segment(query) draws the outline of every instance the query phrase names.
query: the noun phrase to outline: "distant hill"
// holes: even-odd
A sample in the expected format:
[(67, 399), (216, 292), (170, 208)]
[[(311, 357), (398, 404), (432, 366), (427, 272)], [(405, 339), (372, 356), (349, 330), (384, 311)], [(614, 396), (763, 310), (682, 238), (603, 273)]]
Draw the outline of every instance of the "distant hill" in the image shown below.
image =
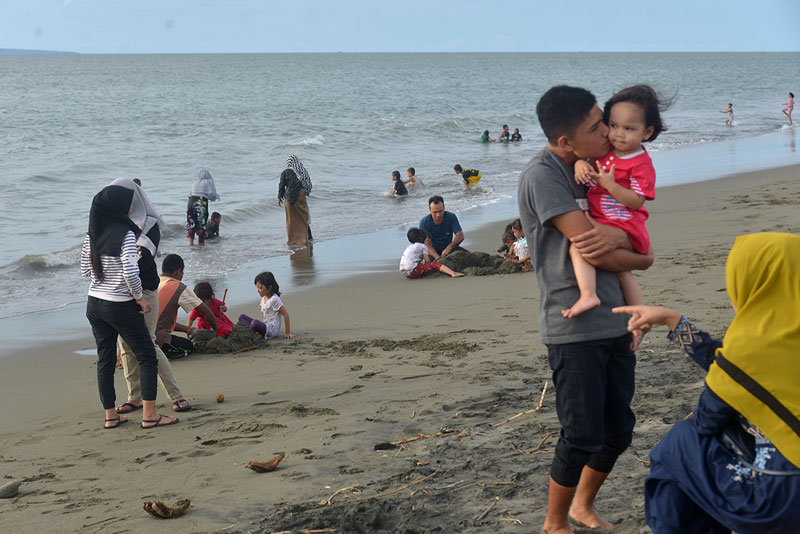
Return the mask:
[(68, 54), (78, 54), (77, 52), (61, 51), (38, 50), (20, 49), (6, 49), (0, 48), (0, 55), (4, 54), (27, 55), (50, 55), (57, 54), (61, 55)]

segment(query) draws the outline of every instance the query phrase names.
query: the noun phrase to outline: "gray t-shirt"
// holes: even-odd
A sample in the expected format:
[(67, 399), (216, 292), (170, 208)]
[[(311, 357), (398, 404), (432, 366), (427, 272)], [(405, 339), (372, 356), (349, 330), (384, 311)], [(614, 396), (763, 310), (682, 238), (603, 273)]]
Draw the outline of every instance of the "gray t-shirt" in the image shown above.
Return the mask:
[(597, 283), (597, 293), (602, 303), (599, 307), (569, 319), (563, 318), (561, 311), (572, 306), (579, 297), (579, 291), (569, 253), (570, 241), (551, 222), (552, 218), (571, 211), (588, 209), (585, 186), (576, 183), (572, 168), (545, 147), (527, 165), (521, 174), (518, 189), (518, 200), (521, 220), (527, 239), (540, 290), (541, 305), (539, 319), (540, 338), (544, 344), (561, 344), (619, 337), (627, 332), (627, 316), (610, 313), (612, 307), (624, 305), (624, 300), (616, 274), (598, 269), (596, 273)]

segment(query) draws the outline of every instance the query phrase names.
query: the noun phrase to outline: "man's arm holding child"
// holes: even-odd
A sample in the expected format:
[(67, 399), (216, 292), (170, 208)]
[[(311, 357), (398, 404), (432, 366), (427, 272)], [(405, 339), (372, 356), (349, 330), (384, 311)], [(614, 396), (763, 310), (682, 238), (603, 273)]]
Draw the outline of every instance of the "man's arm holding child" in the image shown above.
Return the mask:
[(572, 243), (589, 263), (598, 268), (613, 272), (621, 272), (635, 270), (645, 270), (653, 264), (653, 251), (651, 246), (646, 255), (639, 254), (632, 251), (632, 247), (624, 231), (620, 229), (603, 225), (589, 220), (580, 210), (575, 210), (552, 217), (551, 221)]

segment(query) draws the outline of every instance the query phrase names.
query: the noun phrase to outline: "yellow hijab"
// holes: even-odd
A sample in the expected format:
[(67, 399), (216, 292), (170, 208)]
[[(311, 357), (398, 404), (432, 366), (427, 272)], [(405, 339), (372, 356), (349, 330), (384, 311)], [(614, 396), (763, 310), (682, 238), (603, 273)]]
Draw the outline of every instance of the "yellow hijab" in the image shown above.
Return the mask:
[(711, 390), (760, 429), (790, 462), (800, 468), (800, 236), (778, 233), (759, 233), (737, 237), (728, 257), (726, 268), (727, 290), (732, 303), (737, 309), (735, 317), (728, 329), (715, 361), (710, 367), (706, 382)]

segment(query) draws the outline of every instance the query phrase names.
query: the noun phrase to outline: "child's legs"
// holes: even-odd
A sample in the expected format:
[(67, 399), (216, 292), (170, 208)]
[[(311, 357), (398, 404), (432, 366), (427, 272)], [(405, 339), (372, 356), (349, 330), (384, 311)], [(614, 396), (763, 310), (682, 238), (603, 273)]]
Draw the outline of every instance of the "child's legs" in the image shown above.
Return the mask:
[(241, 314), (238, 321), (246, 325), (247, 325), (252, 332), (262, 337), (266, 336), (267, 330), (266, 324), (261, 321), (252, 318), (244, 314)]
[(626, 272), (618, 272), (618, 277), (625, 302), (628, 306), (643, 304), (643, 296), (640, 287), (631, 271)]
[(569, 252), (578, 286), (582, 298), (589, 297), (596, 297), (596, 272), (594, 267), (585, 260), (574, 245), (570, 245)]

